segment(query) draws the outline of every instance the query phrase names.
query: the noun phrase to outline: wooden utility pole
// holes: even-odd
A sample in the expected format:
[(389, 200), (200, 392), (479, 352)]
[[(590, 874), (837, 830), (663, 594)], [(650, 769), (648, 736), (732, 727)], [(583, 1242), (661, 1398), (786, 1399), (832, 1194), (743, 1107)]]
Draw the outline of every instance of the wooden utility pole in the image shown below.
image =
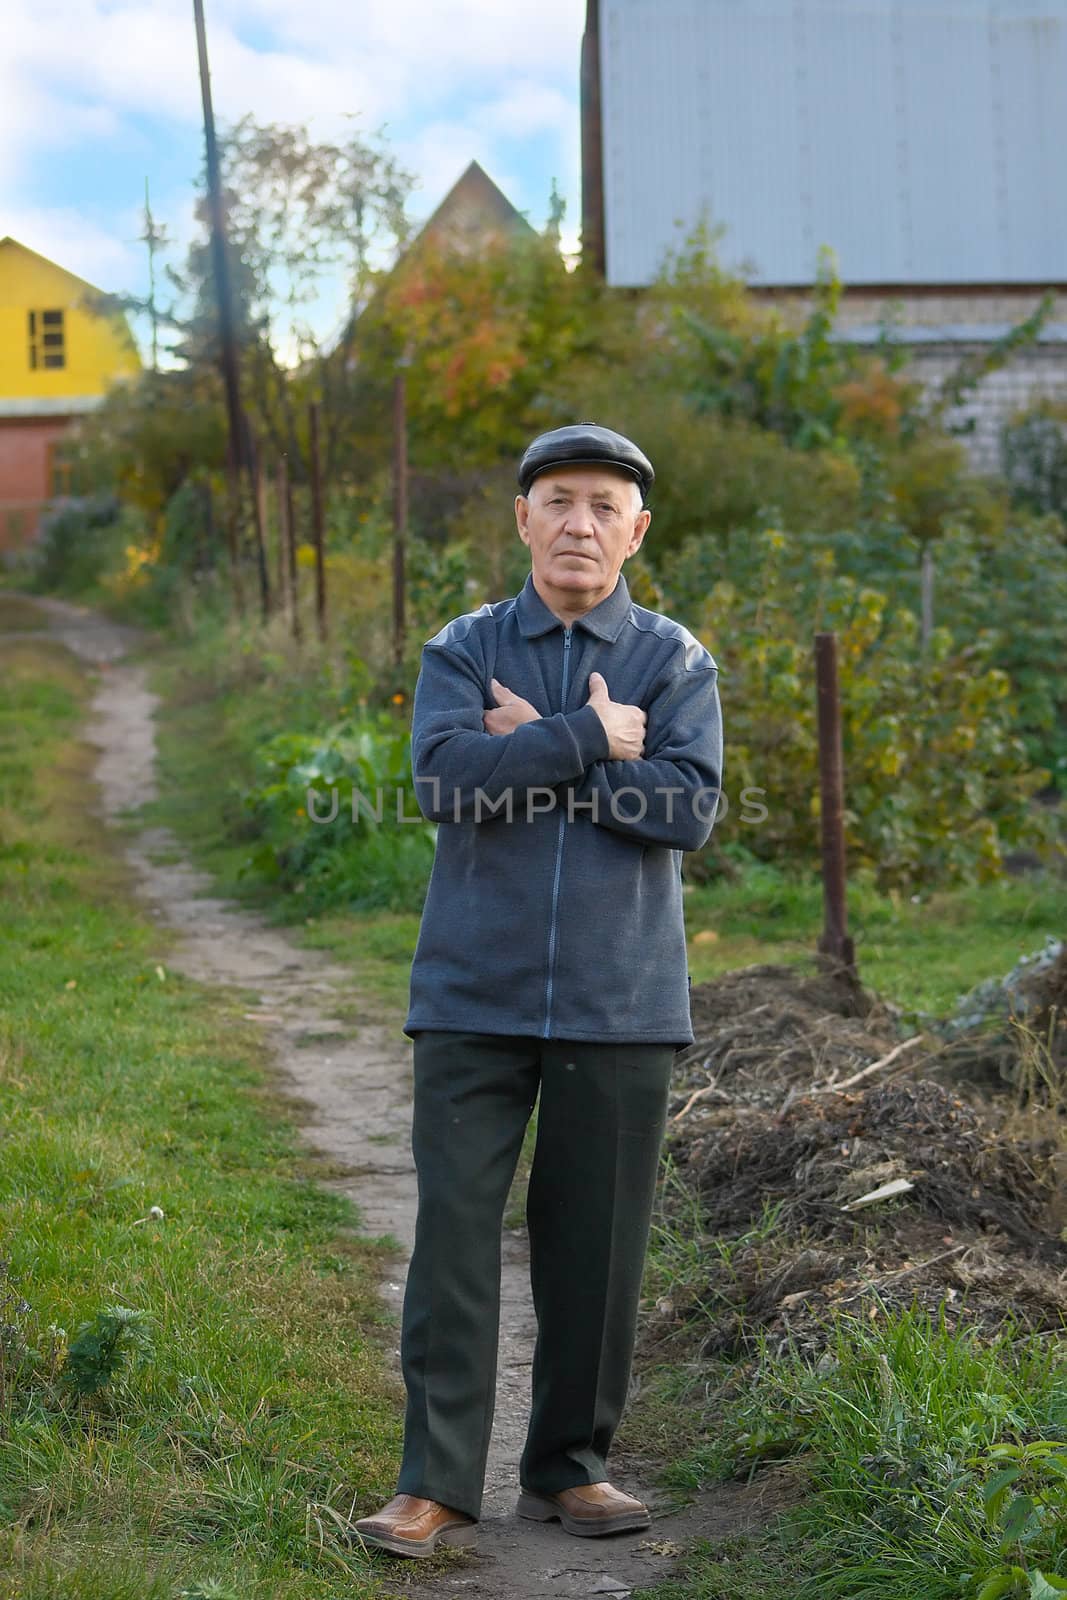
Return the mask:
[(820, 632), (815, 635), (815, 655), (821, 808), (822, 870), (824, 897), (824, 930), (819, 942), (819, 950), (832, 958), (836, 964), (854, 974), (854, 947), (847, 931), (843, 761), (837, 666), (837, 641), (834, 632)]
[(400, 668), (403, 662), (406, 630), (406, 541), (408, 518), (408, 464), (405, 360), (398, 365), (394, 381), (393, 432), (393, 511), (394, 533), (393, 560), (393, 640), (395, 665)]
[(581, 48), (580, 87), (581, 172), (582, 198), (581, 256), (583, 265), (603, 277), (606, 271), (604, 185), (603, 178), (603, 132), (601, 98), (600, 17), (600, 0), (587, 0), (585, 28)]
[[(233, 506), (230, 515), (239, 519), (243, 473), (250, 468), (247, 429), (240, 397), (238, 357), (234, 323), (232, 291), (226, 247), (225, 222), (218, 151), (212, 102), (203, 0), (193, 0), (205, 138), (205, 157), (212, 266), (217, 310), (221, 361), (228, 420), (228, 458)], [(232, 534), (239, 550), (236, 524)]]
[(321, 467), (320, 449), (319, 404), (313, 401), (309, 406), (309, 446), (312, 504), (312, 517), (316, 578), (316, 614), (318, 637), (325, 642), (328, 633), (325, 568), (325, 514)]

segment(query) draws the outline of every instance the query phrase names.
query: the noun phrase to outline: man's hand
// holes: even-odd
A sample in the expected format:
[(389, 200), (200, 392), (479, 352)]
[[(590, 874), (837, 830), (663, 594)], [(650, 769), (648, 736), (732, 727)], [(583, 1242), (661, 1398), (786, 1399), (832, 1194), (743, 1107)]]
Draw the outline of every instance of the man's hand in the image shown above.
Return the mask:
[(488, 733), (496, 735), (507, 735), (523, 723), (540, 719), (540, 715), (531, 703), (520, 697), (494, 678), (490, 681), (496, 707), (483, 712), (483, 724)]
[(600, 673), (594, 672), (590, 674), (588, 703), (594, 707), (609, 738), (609, 758), (621, 760), (642, 758), (644, 752), (644, 744), (647, 721), (646, 713), (637, 706), (612, 701), (604, 678)]

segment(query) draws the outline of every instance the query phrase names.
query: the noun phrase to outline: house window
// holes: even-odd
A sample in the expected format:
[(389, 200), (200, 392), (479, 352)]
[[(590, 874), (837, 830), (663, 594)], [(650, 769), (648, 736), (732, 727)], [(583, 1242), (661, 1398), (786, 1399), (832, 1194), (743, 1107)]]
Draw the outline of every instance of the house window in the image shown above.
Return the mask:
[(65, 334), (64, 313), (60, 308), (51, 310), (29, 311), (28, 317), (29, 363), (31, 370), (48, 369), (61, 369), (65, 367)]

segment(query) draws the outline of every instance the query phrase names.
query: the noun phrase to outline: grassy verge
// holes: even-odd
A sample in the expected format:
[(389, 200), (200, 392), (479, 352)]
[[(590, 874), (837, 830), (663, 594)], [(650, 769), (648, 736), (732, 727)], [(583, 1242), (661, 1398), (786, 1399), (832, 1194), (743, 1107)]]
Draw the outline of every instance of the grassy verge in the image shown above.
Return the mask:
[[(1047, 1513), (1036, 1517), (1024, 1536), (988, 1503), (987, 1490), (1006, 1461), (988, 1453), (1016, 1441), (1062, 1440), (1067, 1432), (1067, 1340), (1017, 1335), (1010, 1325), (992, 1341), (954, 1329), (913, 1310), (870, 1323), (842, 1318), (834, 1342), (818, 1360), (764, 1351), (745, 1371), (708, 1363), (699, 1389), (692, 1383), (675, 1397), (704, 1418), (705, 1440), (676, 1463), (670, 1478), (681, 1487), (716, 1482), (768, 1459), (787, 1461), (803, 1492), (798, 1504), (764, 1535), (692, 1551), (683, 1577), (646, 1593), (646, 1600), (760, 1600), (787, 1593), (791, 1600), (951, 1600), (976, 1594), (996, 1570), (1013, 1564), (1047, 1574), (1062, 1573), (1067, 1556), (1067, 1497), (1061, 1471), (1039, 1472), (1018, 1487), (1047, 1497)], [(997, 1596), (1050, 1596), (1056, 1591), (1029, 1580), (994, 1590)]]
[[(380, 1354), (376, 1250), (356, 1237), (352, 1208), (321, 1186), (270, 1088), (259, 1045), (237, 1006), (170, 973), (161, 933), (128, 899), (122, 874), (85, 805), (91, 754), (75, 740), (85, 694), (81, 674), (52, 650), (13, 640), (0, 648), (0, 898), (2, 902), (0, 1057), (0, 1258), (0, 1596), (5, 1600), (172, 1600), (179, 1595), (260, 1600), (336, 1600), (384, 1593), (369, 1562), (340, 1537), (339, 1520), (392, 1492), (399, 1424), (396, 1396)], [(123, 1332), (130, 1312), (145, 1319)]]
[[(945, 1013), (959, 995), (986, 978), (1005, 974), (1023, 954), (1040, 948), (1047, 936), (1063, 936), (1064, 879), (1047, 873), (919, 894), (914, 898), (882, 895), (855, 874), (848, 887), (849, 921), (864, 984), (910, 1011)], [(749, 868), (740, 882), (692, 889), (686, 897), (691, 969), (694, 984), (746, 964), (765, 961), (800, 962), (809, 960), (822, 925), (822, 889), (817, 877), (801, 879), (763, 865)]]

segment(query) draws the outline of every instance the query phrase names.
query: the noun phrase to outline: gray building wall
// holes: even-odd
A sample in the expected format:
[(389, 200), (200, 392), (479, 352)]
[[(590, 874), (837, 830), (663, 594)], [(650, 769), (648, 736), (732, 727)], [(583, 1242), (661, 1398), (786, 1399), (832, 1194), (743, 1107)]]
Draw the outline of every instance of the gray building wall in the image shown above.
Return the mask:
[[(1034, 310), (1047, 283), (1067, 289), (1067, 211), (1064, 170), (1067, 141), (1067, 0), (599, 0), (605, 258), (609, 284), (647, 285), (700, 221), (721, 229), (720, 258), (787, 311), (801, 311), (823, 247), (832, 248), (847, 291), (838, 323), (842, 338), (871, 342), (888, 310), (896, 312), (914, 376), (935, 391), (961, 359), (988, 346)], [(999, 432), (1005, 421), (1042, 395), (1067, 399), (1067, 295), (1063, 293), (1040, 343), (985, 379), (963, 414), (976, 422), (966, 442), (976, 468), (999, 467)]]
[(833, 248), (847, 283), (887, 285), (1067, 283), (1067, 208), (1058, 203), (1067, 133), (1067, 0), (600, 0), (600, 58), (607, 281), (624, 287), (649, 283), (670, 251), (702, 218), (724, 229), (723, 260), (766, 286), (804, 285), (812, 280), (820, 246)]

